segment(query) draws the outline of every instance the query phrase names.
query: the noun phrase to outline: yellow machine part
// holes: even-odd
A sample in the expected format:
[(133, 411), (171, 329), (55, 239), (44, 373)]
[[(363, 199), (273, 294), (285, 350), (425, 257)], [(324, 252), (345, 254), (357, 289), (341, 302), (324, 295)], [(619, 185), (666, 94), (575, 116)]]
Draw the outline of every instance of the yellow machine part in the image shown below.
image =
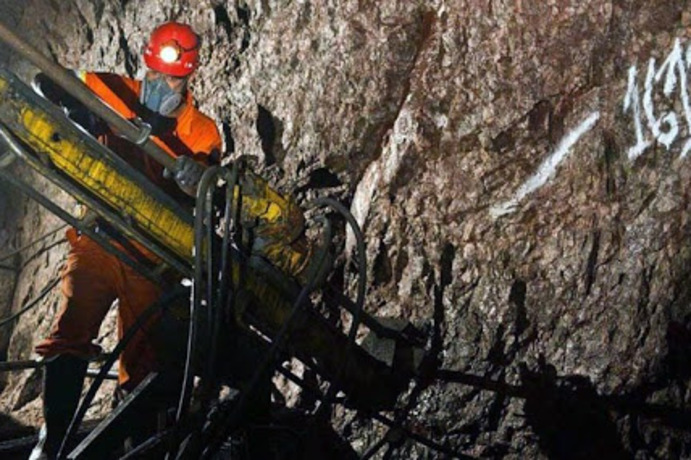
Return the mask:
[(108, 163), (89, 154), (85, 144), (68, 138), (63, 139), (55, 135), (57, 131), (51, 119), (44, 114), (29, 107), (24, 107), (21, 113), (20, 121), (30, 135), (22, 139), (36, 151), (47, 154), (55, 166), (122, 214), (131, 218), (146, 232), (178, 255), (184, 258), (191, 258), (194, 241), (193, 228), (169, 209), (151, 197), (135, 183), (127, 179)]
[[(194, 230), (191, 221), (186, 221), (162, 202), (149, 194), (134, 181), (125, 176), (106, 159), (94, 154), (91, 147), (82, 139), (82, 133), (73, 134), (64, 129), (65, 119), (58, 119), (56, 114), (31, 101), (18, 90), (20, 85), (30, 91), (24, 84), (0, 72), (0, 121), (10, 127), (14, 133), (40, 156), (47, 156), (55, 167), (95, 195), (175, 254), (189, 261), (193, 258)], [(241, 223), (253, 228), (259, 243), (253, 246), (253, 253), (264, 257), (283, 272), (302, 281), (303, 273), (310, 259), (310, 246), (303, 234), (304, 222), (301, 210), (292, 200), (282, 196), (272, 189), (265, 180), (252, 173), (247, 173), (241, 178), (242, 208)]]

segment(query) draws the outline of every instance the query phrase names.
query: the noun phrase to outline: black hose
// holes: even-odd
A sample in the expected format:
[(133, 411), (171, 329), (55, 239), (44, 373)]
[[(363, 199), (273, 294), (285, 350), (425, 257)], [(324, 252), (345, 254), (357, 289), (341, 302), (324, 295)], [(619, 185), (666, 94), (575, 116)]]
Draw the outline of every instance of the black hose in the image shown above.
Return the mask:
[[(190, 304), (190, 320), (183, 378), (176, 414), (176, 424), (181, 425), (189, 410), (195, 373), (197, 366), (197, 342), (201, 305), (201, 295), (205, 271), (207, 276), (207, 285), (206, 294), (207, 340), (208, 352), (200, 384), (203, 390), (202, 399), (208, 398), (206, 392), (212, 387), (216, 372), (215, 365), (217, 354), (217, 345), (225, 302), (226, 291), (228, 283), (226, 273), (230, 258), (231, 223), (234, 221), (232, 204), (237, 177), (237, 167), (234, 163), (232, 171), (218, 166), (211, 167), (203, 175), (198, 185), (195, 212), (194, 278), (192, 296)], [(214, 230), (215, 228), (212, 187), (220, 177), (226, 180), (225, 223), (225, 230), (221, 246), (222, 253), (220, 271), (216, 280), (217, 273), (213, 250), (217, 240)], [(179, 447), (177, 438), (169, 450), (169, 455)], [(204, 248), (206, 252), (206, 272), (204, 268)], [(214, 281), (219, 283), (218, 288), (214, 294)], [(206, 224), (206, 236), (204, 230)]]
[(212, 180), (216, 178), (219, 167), (210, 167), (203, 175), (198, 185), (195, 210), (194, 245), (194, 279), (191, 296), (187, 346), (184, 373), (176, 415), (176, 423), (180, 423), (188, 408), (191, 397), (194, 373), (196, 366), (196, 346), (198, 331), (199, 312), (201, 304), (201, 292), (200, 288), (204, 270), (203, 265), (204, 219), (206, 207), (207, 194)]
[(101, 385), (106, 378), (110, 369), (121, 353), (135, 335), (152, 316), (178, 298), (188, 293), (189, 289), (180, 285), (176, 285), (173, 289), (165, 293), (138, 316), (134, 324), (127, 330), (101, 367), (99, 373), (92, 382), (78, 409), (73, 417), (69, 427), (63, 439), (57, 459), (62, 459), (66, 449), (69, 444), (69, 440), (75, 435), (92, 401)]
[(231, 171), (229, 179), (226, 184), (224, 214), (225, 218), (221, 248), (221, 264), (219, 270), (218, 288), (216, 293), (215, 312), (213, 319), (213, 327), (211, 331), (210, 344), (210, 349), (208, 355), (207, 369), (210, 369), (209, 378), (216, 380), (216, 363), (218, 351), (218, 339), (220, 332), (220, 327), (223, 321), (224, 307), (228, 306), (231, 312), (233, 308), (234, 292), (232, 280), (232, 268), (230, 253), (230, 243), (233, 236), (231, 232), (237, 223), (235, 210), (240, 206), (233, 206), (234, 193), (238, 178), (238, 173), (237, 162), (235, 162)]
[[(196, 207), (196, 212), (202, 214), (202, 222), (206, 221), (206, 234), (205, 238), (206, 242), (206, 255), (201, 257), (206, 260), (206, 332), (205, 336), (206, 340), (206, 351), (210, 349), (214, 325), (215, 311), (220, 309), (215, 298), (214, 286), (215, 278), (218, 274), (216, 267), (216, 253), (215, 248), (216, 242), (214, 230), (216, 226), (213, 204), (214, 189), (210, 186), (214, 184), (209, 182), (209, 186), (205, 192), (205, 201), (203, 209)], [(202, 376), (205, 383), (209, 382), (212, 371), (208, 361), (204, 363)], [(194, 284), (202, 286), (202, 280), (195, 277)], [(214, 174), (214, 178), (217, 180), (218, 174)]]
[(10, 324), (14, 321), (37, 305), (39, 301), (43, 299), (60, 281), (62, 277), (57, 277), (47, 284), (38, 295), (37, 297), (33, 299), (25, 305), (22, 309), (8, 317), (0, 320), (0, 327), (4, 327), (5, 325)]
[[(347, 208), (337, 201), (330, 198), (320, 198), (312, 201), (312, 206), (328, 206), (340, 213), (351, 227), (356, 239), (358, 258), (358, 288), (356, 301), (354, 309), (346, 347), (346, 360), (350, 360), (350, 355), (354, 346), (357, 332), (361, 319), (365, 299), (367, 279), (366, 252), (366, 248), (362, 232), (356, 220)], [(337, 375), (327, 391), (326, 400), (332, 399), (337, 390), (337, 383), (343, 376)], [(322, 414), (325, 409), (326, 405), (320, 405), (315, 412), (315, 416)], [(346, 363), (343, 368), (347, 367)]]

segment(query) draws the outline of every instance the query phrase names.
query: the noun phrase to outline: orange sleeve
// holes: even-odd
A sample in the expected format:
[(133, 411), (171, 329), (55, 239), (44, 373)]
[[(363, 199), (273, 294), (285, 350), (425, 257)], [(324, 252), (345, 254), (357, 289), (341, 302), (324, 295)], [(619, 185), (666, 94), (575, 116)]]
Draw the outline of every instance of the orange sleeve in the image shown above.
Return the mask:
[(191, 108), (188, 113), (180, 119), (180, 125), (177, 132), (180, 140), (184, 142), (194, 156), (208, 156), (213, 154), (217, 156), (216, 161), (220, 160), (220, 153), (222, 146), (222, 141), (217, 127), (213, 120), (200, 112), (195, 108)]
[(196, 120), (193, 126), (193, 131), (198, 133), (192, 149), (195, 153), (210, 154), (217, 150), (219, 154), (222, 147), (222, 141), (217, 126), (211, 119), (204, 117), (204, 119)]
[[(81, 71), (76, 74), (97, 96), (125, 118), (133, 118), (137, 115), (128, 107), (132, 105), (132, 99), (137, 100), (140, 87), (140, 82), (129, 78), (109, 73), (101, 73), (83, 72)], [(119, 91), (117, 95), (115, 91)]]

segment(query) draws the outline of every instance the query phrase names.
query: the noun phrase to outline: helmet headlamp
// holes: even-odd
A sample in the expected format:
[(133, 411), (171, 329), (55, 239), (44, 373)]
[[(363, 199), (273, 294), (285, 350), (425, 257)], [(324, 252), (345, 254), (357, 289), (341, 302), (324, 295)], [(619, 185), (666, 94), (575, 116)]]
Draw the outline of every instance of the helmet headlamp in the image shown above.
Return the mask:
[(161, 48), (159, 52), (159, 57), (164, 63), (171, 64), (178, 61), (182, 53), (182, 50), (176, 42), (172, 41), (171, 42), (164, 44)]

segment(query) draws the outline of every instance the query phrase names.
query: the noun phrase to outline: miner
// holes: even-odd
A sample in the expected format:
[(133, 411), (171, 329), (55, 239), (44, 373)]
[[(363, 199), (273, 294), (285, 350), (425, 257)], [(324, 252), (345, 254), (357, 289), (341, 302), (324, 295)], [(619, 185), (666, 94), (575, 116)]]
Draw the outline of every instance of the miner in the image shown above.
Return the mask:
[[(188, 25), (168, 21), (154, 29), (144, 50), (143, 58), (147, 68), (145, 77), (141, 81), (110, 73), (78, 72), (79, 77), (94, 93), (124, 117), (131, 120), (142, 120), (151, 126), (153, 140), (176, 160), (176, 171), (169, 180), (164, 177), (164, 170), (137, 147), (101, 123), (93, 121), (88, 128), (100, 141), (148, 176), (151, 181), (168, 190), (176, 184), (188, 194), (194, 194), (205, 165), (217, 162), (222, 143), (216, 124), (195, 108), (188, 84), (199, 64), (200, 39)], [(66, 263), (62, 273), (62, 297), (60, 309), (50, 335), (35, 348), (46, 361), (43, 392), (45, 422), (31, 458), (55, 458), (77, 406), (89, 360), (101, 351), (93, 342), (113, 301), (118, 300), (118, 332), (120, 336), (133, 324), (138, 316), (162, 294), (162, 287), (153, 283), (101, 247), (88, 237), (71, 228), (67, 234), (70, 247)], [(142, 327), (121, 354), (119, 364), (119, 386), (130, 391), (157, 367), (157, 354), (150, 337), (152, 323)], [(36, 81), (44, 95), (55, 102), (65, 102), (69, 97), (40, 73)], [(154, 259), (153, 255), (135, 242), (123, 239), (113, 242), (135, 259)]]

